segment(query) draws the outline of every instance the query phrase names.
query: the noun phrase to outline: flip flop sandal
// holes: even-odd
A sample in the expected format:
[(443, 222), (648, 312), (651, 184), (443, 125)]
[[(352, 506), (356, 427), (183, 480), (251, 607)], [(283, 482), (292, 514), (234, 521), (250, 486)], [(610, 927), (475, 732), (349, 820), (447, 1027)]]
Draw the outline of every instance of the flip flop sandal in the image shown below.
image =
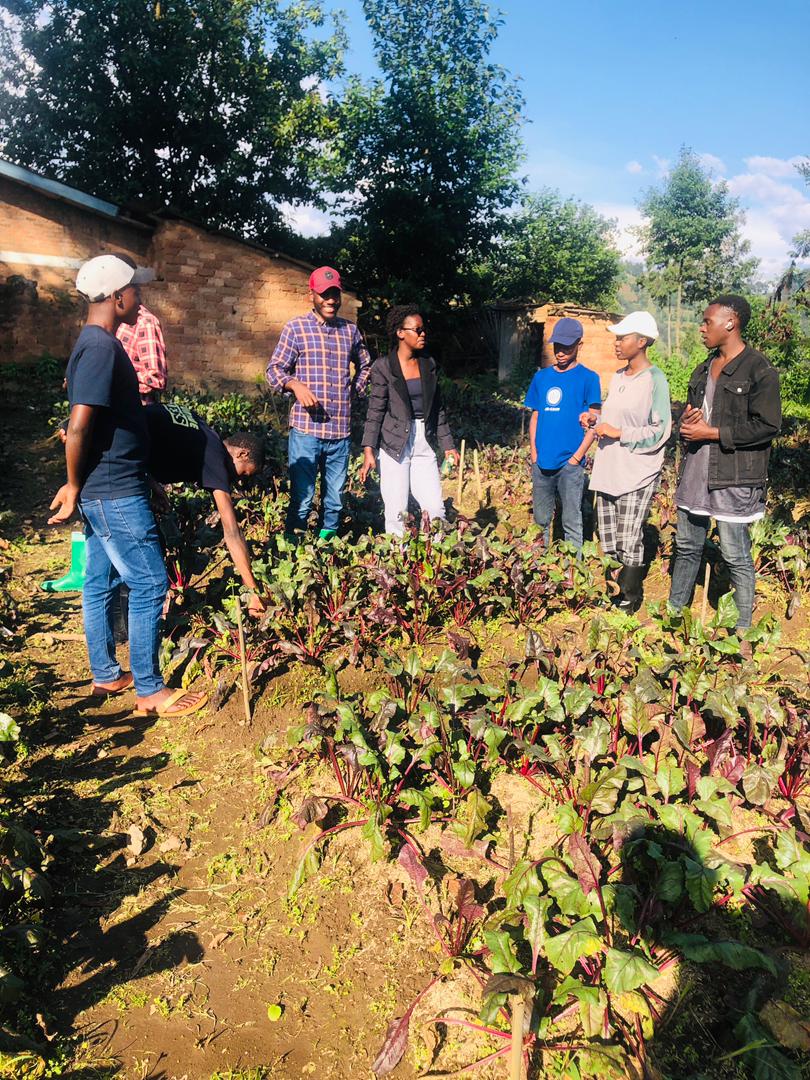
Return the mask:
[(138, 717), (156, 716), (161, 717), (181, 717), (195, 713), (204, 707), (208, 700), (208, 695), (203, 693), (200, 699), (192, 704), (178, 709), (171, 708), (185, 697), (196, 697), (195, 693), (182, 689), (178, 689), (159, 707), (144, 709), (137, 709), (133, 711), (133, 716)]
[(117, 695), (132, 689), (134, 681), (131, 673), (126, 672), (121, 674), (129, 675), (129, 681), (124, 685), (116, 689), (109, 689), (94, 683), (91, 692), (91, 696), (98, 698), (104, 698)]

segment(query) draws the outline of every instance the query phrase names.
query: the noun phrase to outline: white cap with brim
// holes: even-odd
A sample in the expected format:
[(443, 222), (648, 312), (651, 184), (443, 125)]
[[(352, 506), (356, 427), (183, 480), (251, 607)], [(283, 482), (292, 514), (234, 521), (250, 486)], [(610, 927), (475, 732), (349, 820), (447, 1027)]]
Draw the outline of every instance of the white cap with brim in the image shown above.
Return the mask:
[(148, 268), (132, 266), (118, 256), (109, 254), (95, 257), (84, 263), (79, 269), (76, 280), (76, 288), (89, 302), (96, 303), (110, 297), (113, 293), (130, 285), (143, 284), (154, 280), (155, 272)]
[(634, 333), (656, 340), (660, 336), (656, 321), (650, 313), (645, 311), (637, 311), (628, 315), (618, 323), (607, 328), (610, 332), (618, 336)]

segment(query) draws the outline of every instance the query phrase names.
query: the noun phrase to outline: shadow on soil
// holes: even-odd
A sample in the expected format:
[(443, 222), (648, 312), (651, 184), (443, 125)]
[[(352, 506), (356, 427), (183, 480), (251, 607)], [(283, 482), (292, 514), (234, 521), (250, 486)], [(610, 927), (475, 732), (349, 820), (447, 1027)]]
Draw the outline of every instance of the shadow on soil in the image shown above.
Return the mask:
[[(50, 837), (49, 850), (55, 860), (49, 874), (54, 890), (54, 902), (46, 923), (47, 932), (33, 990), (47, 1025), (64, 1035), (73, 1031), (80, 1015), (145, 969), (154, 973), (203, 958), (203, 945), (186, 923), (150, 944), (149, 935), (184, 889), (170, 887), (176, 868), (162, 860), (142, 866), (119, 813), (114, 794), (120, 789), (155, 779), (170, 762), (168, 753), (133, 754), (155, 719), (133, 717), (130, 710), (109, 699), (108, 711), (86, 695), (87, 681), (75, 680), (56, 688), (67, 691), (65, 708), (46, 737), (47, 752), (22, 763), (22, 777), (8, 789), (27, 808), (19, 823), (43, 841)], [(143, 855), (154, 841), (154, 831), (143, 821)], [(148, 888), (162, 883), (159, 897), (144, 905)], [(90, 1036), (106, 1044), (113, 1031)], [(45, 675), (49, 665), (37, 665)], [(103, 750), (97, 740), (103, 730)], [(47, 1045), (36, 1048), (46, 1055)]]

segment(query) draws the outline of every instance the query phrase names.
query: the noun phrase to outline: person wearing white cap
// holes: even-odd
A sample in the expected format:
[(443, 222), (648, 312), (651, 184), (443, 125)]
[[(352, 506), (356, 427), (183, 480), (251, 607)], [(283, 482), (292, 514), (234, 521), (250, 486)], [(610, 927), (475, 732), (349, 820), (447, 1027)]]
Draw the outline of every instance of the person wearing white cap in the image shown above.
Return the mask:
[(644, 561), (643, 529), (662, 468), (666, 443), (672, 428), (669, 386), (664, 373), (649, 360), (646, 349), (658, 338), (657, 323), (649, 312), (637, 311), (607, 329), (616, 335), (616, 355), (626, 365), (613, 376), (600, 418), (587, 414), (582, 415), (583, 425), (594, 429), (599, 441), (594, 461), (590, 486), (597, 494), (597, 517), (600, 540), (604, 551), (622, 564), (617, 576), (619, 591), (615, 601), (619, 608), (629, 613), (638, 610), (643, 599)]
[[(65, 443), (67, 480), (51, 502), (50, 524), (66, 523), (77, 509), (83, 519), (86, 542), (86, 567), (83, 594), (84, 629), (94, 684), (91, 692), (97, 697), (124, 692), (135, 686), (137, 715), (183, 716), (203, 706), (207, 695), (170, 690), (164, 685), (158, 661), (159, 627), (168, 581), (149, 497), (149, 482), (146, 468), (149, 439), (135, 371), (115, 332), (120, 322), (134, 323), (140, 304), (140, 284), (153, 279), (153, 271), (133, 265), (114, 255), (101, 255), (83, 264), (77, 275), (76, 287), (89, 303), (88, 318), (68, 361), (67, 388), (71, 409)], [(129, 610), (130, 672), (123, 672), (116, 658), (113, 625), (113, 601), (123, 581), (130, 589)]]

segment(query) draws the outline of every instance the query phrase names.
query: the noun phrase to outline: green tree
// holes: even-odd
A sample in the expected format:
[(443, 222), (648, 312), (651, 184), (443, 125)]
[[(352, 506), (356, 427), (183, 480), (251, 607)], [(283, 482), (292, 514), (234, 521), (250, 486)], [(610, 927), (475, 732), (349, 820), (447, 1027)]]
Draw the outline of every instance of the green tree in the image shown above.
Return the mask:
[(519, 208), (506, 221), (496, 244), (480, 268), (479, 277), (485, 294), (492, 299), (525, 299), (574, 303), (584, 305), (614, 305), (616, 287), (620, 274), (620, 255), (615, 245), (614, 224), (602, 217), (591, 207), (572, 199), (565, 199), (556, 191), (547, 189), (523, 198)]
[(708, 299), (712, 293), (732, 289), (740, 291), (748, 285), (757, 265), (758, 260), (747, 258), (751, 246), (741, 238), (739, 231), (742, 218), (738, 202), (730, 195), (724, 182), (714, 182), (695, 154), (689, 148), (682, 148), (676, 165), (659, 187), (648, 190), (639, 204), (644, 223), (639, 230), (642, 250), (647, 259), (652, 293), (656, 291), (656, 281), (665, 288), (671, 286), (675, 301), (675, 348), (680, 349), (682, 302), (695, 303)]
[(522, 96), (507, 73), (487, 59), (500, 25), (483, 0), (364, 0), (363, 5), (382, 79), (367, 84), (351, 79), (341, 107), (337, 134), (331, 145), (335, 186), (344, 193), (338, 204), (344, 218), (331, 237), (333, 252), (367, 301), (412, 299), (429, 307), (440, 307), (467, 294), (470, 267), (481, 261), (498, 231), (501, 215), (515, 200), (519, 187), (515, 174), (522, 153), (519, 133)]
[(280, 202), (312, 201), (319, 188), (320, 146), (332, 131), (330, 108), (317, 90), (321, 82), (340, 73), (345, 36), (339, 26), (318, 41), (312, 34), (325, 23), (318, 1), (282, 7), (280, 0), (82, 0), (2, 0), (0, 10), (12, 14), (16, 30), (0, 39), (4, 76), (0, 93), (0, 145), (5, 156), (115, 202), (141, 201), (146, 210), (169, 206), (200, 221), (269, 240), (284, 231)]

